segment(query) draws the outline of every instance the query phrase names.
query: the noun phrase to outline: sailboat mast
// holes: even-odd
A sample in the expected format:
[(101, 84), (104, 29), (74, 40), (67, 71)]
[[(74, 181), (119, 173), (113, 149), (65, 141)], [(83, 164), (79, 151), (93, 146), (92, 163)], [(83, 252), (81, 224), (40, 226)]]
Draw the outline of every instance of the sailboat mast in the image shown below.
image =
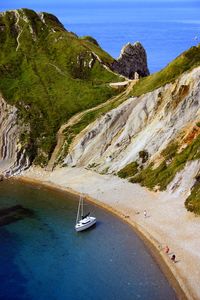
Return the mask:
[(82, 218), (84, 214), (83, 213), (83, 196), (81, 196), (81, 216)]
[(76, 223), (78, 223), (79, 219), (80, 212), (81, 198), (80, 196), (79, 202), (77, 216)]

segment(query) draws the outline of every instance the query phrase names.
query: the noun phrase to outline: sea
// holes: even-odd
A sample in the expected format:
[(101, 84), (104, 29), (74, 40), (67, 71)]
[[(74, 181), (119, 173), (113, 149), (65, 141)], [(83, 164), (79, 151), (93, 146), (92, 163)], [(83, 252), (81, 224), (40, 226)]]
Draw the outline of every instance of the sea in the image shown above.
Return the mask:
[(146, 49), (148, 61), (148, 65), (151, 73), (159, 71), (180, 54), (187, 49), (200, 43), (200, 0), (100, 0), (59, 0), (55, 1), (47, 0), (39, 1), (29, 0), (20, 0), (16, 1), (12, 0), (3, 0), (0, 4), (0, 11), (25, 7), (38, 11), (45, 11), (55, 14), (64, 25), (66, 29), (75, 33), (81, 36), (92, 36), (97, 40), (101, 47), (115, 58), (119, 56), (122, 48), (125, 44), (140, 41)]
[(106, 3), (91, 5), (89, 9), (83, 4), (78, 12), (75, 6), (71, 6), (68, 13), (64, 15), (61, 13), (60, 17), (65, 25), (65, 27), (81, 36), (89, 35), (95, 38), (105, 50), (115, 58), (119, 57), (122, 47), (129, 42), (133, 43), (137, 41), (141, 42), (146, 50), (149, 69), (151, 73), (157, 72), (166, 66), (170, 62), (184, 51), (200, 43), (200, 2), (191, 0), (185, 1), (162, 1), (164, 0), (156, 1), (123, 1), (113, 1)]
[(26, 184), (8, 180), (0, 183), (0, 208), (10, 207), (19, 204), (33, 212), (31, 216), (0, 227), (0, 299), (5, 300), (98, 300), (106, 299), (113, 300), (131, 300), (135, 299), (150, 300), (173, 300), (177, 299), (174, 291), (141, 239), (136, 234), (130, 226), (112, 214), (85, 201), (85, 210), (89, 211), (97, 217), (97, 222), (96, 226), (84, 232), (77, 233), (74, 229), (78, 203), (78, 198), (66, 193), (46, 188), (39, 185)]

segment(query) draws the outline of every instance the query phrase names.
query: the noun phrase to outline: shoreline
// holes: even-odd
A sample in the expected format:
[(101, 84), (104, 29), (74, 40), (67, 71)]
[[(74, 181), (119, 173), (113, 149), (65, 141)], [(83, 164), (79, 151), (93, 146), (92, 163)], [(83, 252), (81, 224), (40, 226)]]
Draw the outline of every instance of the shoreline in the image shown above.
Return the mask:
[[(145, 247), (147, 247), (152, 256), (154, 260), (159, 266), (159, 267), (164, 274), (170, 285), (174, 289), (178, 299), (185, 300), (189, 299), (186, 296), (186, 295), (181, 286), (175, 277), (169, 266), (166, 262), (167, 254), (160, 252), (164, 249), (159, 248), (159, 242), (154, 239), (150, 234), (145, 233), (145, 231), (136, 224), (128, 219), (127, 216), (111, 207), (101, 202), (96, 199), (92, 198), (87, 195), (84, 195), (86, 200), (87, 201), (105, 210), (129, 225), (132, 229), (144, 243)], [(76, 191), (46, 182), (43, 182), (39, 180), (32, 179), (25, 177), (19, 178), (12, 178), (15, 180), (20, 181), (23, 183), (33, 185), (40, 185), (49, 189), (60, 191), (79, 197), (80, 193)]]
[[(128, 207), (120, 208), (120, 207), (108, 202), (105, 196), (103, 196), (104, 200), (101, 199), (101, 197), (94, 197), (92, 192), (86, 193), (77, 188), (75, 188), (62, 182), (57, 182), (60, 180), (55, 180), (54, 176), (51, 175), (60, 171), (63, 176), (67, 174), (62, 174), (62, 170), (56, 171), (52, 173), (47, 172), (42, 170), (35, 169), (33, 170), (24, 172), (22, 176), (15, 177), (14, 179), (25, 183), (36, 185), (41, 185), (48, 188), (65, 192), (74, 195), (78, 197), (82, 192), (87, 200), (102, 208), (108, 211), (121, 219), (125, 222), (129, 224), (144, 243), (151, 253), (156, 262), (160, 267), (160, 268), (165, 275), (170, 284), (175, 291), (177, 295), (178, 299), (189, 299), (193, 300), (199, 298), (195, 292), (195, 287), (192, 291), (188, 283), (182, 275), (181, 269), (179, 270), (180, 263), (173, 264), (168, 255), (164, 253), (163, 249), (166, 244), (161, 241), (157, 237), (152, 229), (148, 227), (148, 231), (142, 222), (138, 222), (138, 217), (144, 222), (144, 218), (136, 207), (132, 212), (125, 209)], [(74, 176), (73, 173), (71, 179), (75, 181), (76, 185), (80, 179), (80, 175)], [(83, 174), (90, 172), (93, 175), (98, 177), (103, 175), (97, 174), (93, 172), (85, 170), (82, 170)], [(71, 173), (75, 168), (66, 170)], [(112, 192), (116, 189), (111, 187)], [(121, 180), (123, 184), (125, 180), (116, 179)], [(148, 222), (152, 218), (150, 215)], [(39, 177), (37, 172), (40, 172)], [(131, 184), (132, 188), (135, 185)], [(156, 196), (152, 195), (153, 199)], [(150, 191), (149, 194), (153, 194)], [(162, 230), (160, 230), (162, 235)], [(192, 274), (187, 274), (190, 276)]]

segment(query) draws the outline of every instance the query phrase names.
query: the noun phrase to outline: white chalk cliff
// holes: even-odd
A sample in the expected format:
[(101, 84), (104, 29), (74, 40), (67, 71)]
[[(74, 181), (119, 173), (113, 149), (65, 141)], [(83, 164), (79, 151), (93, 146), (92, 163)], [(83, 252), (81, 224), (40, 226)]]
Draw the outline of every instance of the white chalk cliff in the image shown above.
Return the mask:
[(160, 161), (160, 154), (167, 146), (170, 142), (179, 138), (190, 131), (200, 119), (200, 66), (189, 72), (185, 73), (173, 82), (139, 97), (132, 97), (119, 106), (100, 118), (90, 125), (76, 137), (71, 146), (69, 153), (65, 159), (67, 165), (74, 166), (91, 167), (98, 172), (109, 173), (115, 173), (131, 162), (138, 160), (139, 151), (144, 150), (148, 152), (149, 159), (148, 162), (153, 161)]

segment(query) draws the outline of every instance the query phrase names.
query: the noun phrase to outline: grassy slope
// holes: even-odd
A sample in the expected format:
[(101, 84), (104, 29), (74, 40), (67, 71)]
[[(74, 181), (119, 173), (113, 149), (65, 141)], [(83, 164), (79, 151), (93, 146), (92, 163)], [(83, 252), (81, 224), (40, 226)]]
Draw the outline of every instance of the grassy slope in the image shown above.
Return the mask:
[(134, 96), (141, 96), (141, 95), (152, 91), (164, 85), (173, 81), (186, 71), (188, 71), (200, 65), (200, 45), (196, 46), (198, 47), (193, 47), (183, 53), (174, 60), (169, 64), (162, 70), (147, 77), (143, 78), (133, 87), (132, 94)]
[[(200, 46), (196, 47), (193, 47), (182, 54), (173, 61), (165, 68), (159, 72), (147, 77), (143, 78), (134, 86), (130, 95), (135, 96), (139, 96), (143, 94), (151, 91), (174, 80), (183, 73), (200, 65)], [(82, 119), (82, 120), (67, 130), (66, 134), (66, 138), (68, 142), (68, 147), (74, 137), (89, 124), (104, 113), (115, 108), (129, 97), (123, 97), (125, 98), (112, 103), (110, 103), (105, 107), (96, 111), (91, 112), (86, 114)], [(128, 165), (126, 170), (122, 170), (122, 173), (119, 173), (120, 176), (124, 176), (129, 177), (129, 173), (132, 169), (132, 165)], [(83, 38), (87, 41), (87, 39), (90, 40), (90, 37)], [(133, 166), (134, 171), (136, 166)], [(65, 153), (67, 153), (67, 146)]]
[(200, 179), (198, 175), (198, 180), (195, 185), (193, 189), (192, 190), (191, 194), (187, 199), (185, 202), (186, 209), (197, 214), (200, 215), (200, 181), (199, 181)]
[[(186, 163), (191, 160), (200, 159), (200, 136), (198, 136), (192, 143), (179, 153), (178, 151), (174, 151), (173, 155), (170, 158), (170, 163), (169, 158), (165, 155), (165, 159), (157, 168), (153, 169), (151, 164), (145, 169), (143, 170), (130, 181), (137, 182), (150, 188), (151, 189), (158, 185), (159, 185), (161, 190), (166, 189), (167, 185), (172, 181), (176, 174), (178, 172), (183, 169)], [(168, 149), (172, 146), (169, 144)], [(167, 152), (167, 149), (164, 150)]]
[(129, 180), (134, 183), (139, 183), (143, 186), (146, 186), (151, 189), (158, 185), (160, 187), (160, 191), (166, 189), (167, 185), (172, 181), (176, 174), (178, 172), (184, 168), (186, 162), (197, 159), (200, 159), (200, 135), (191, 142), (185, 149), (180, 152), (178, 150), (178, 143), (170, 143), (166, 149), (162, 153), (164, 160), (157, 168), (154, 168), (152, 163), (146, 168), (139, 172), (138, 166), (137, 162), (133, 162), (124, 167), (123, 169), (118, 172), (118, 176), (125, 178), (133, 177)]
[[(23, 11), (19, 11), (20, 16), (26, 16), (29, 22), (25, 22), (21, 17), (18, 23), (20, 30), (16, 26), (16, 18), (13, 12), (8, 12), (0, 17), (0, 26), (5, 29), (0, 32), (0, 41), (1, 45), (0, 58), (0, 90), (8, 102), (16, 105), (19, 109), (21, 118), (31, 125), (31, 134), (29, 142), (32, 143), (32, 155), (35, 156), (38, 148), (43, 155), (37, 155), (38, 161), (45, 161), (49, 156), (54, 146), (56, 133), (61, 124), (65, 122), (74, 114), (103, 102), (110, 98), (114, 93), (107, 83), (113, 81), (119, 81), (119, 77), (109, 72), (96, 60), (92, 68), (88, 67), (92, 57), (90, 53), (95, 52), (105, 63), (109, 63), (113, 59), (99, 47), (90, 41), (77, 38), (74, 34), (67, 32), (55, 17), (45, 13), (45, 19), (46, 25), (43, 24), (37, 14), (32, 11), (24, 9)], [(17, 44), (16, 38), (21, 30), (19, 39), (20, 45), (16, 52)], [(31, 34), (29, 24), (33, 28), (34, 34)], [(26, 142), (28, 137), (23, 137)]]

